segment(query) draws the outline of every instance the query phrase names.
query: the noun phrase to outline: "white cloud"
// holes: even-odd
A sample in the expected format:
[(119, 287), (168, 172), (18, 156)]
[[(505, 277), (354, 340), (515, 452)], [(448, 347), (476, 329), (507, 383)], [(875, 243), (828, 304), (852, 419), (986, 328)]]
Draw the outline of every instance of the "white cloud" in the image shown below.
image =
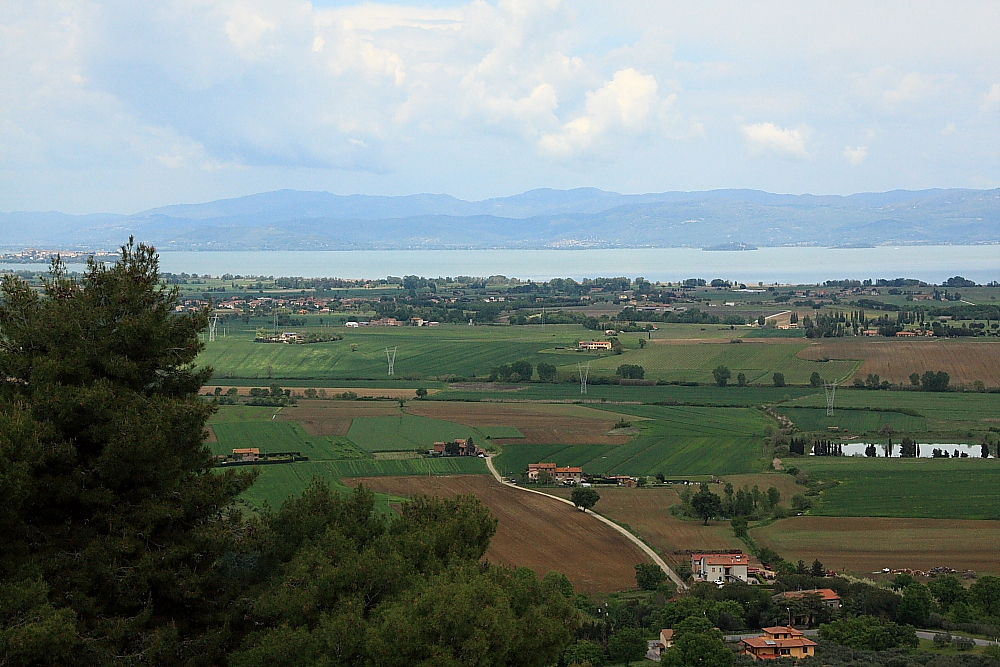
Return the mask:
[(984, 95), (981, 110), (985, 112), (1000, 109), (1000, 83), (994, 83), (990, 88), (988, 92)]
[(867, 156), (868, 152), (867, 146), (846, 146), (842, 154), (849, 160), (851, 164), (857, 166), (862, 164)]
[[(657, 93), (658, 86), (654, 76), (641, 74), (631, 68), (615, 72), (614, 77), (597, 90), (586, 94), (585, 113), (567, 122), (556, 132), (543, 134), (537, 143), (543, 154), (554, 157), (568, 157), (591, 148), (606, 135), (616, 133), (635, 136), (644, 130), (652, 114), (662, 104)], [(669, 106), (677, 97), (672, 96), (665, 102)]]
[(747, 124), (742, 125), (741, 129), (749, 149), (754, 153), (769, 152), (787, 157), (806, 158), (810, 157), (805, 144), (806, 139), (811, 132), (807, 126), (791, 129), (782, 128), (770, 122), (765, 123)]

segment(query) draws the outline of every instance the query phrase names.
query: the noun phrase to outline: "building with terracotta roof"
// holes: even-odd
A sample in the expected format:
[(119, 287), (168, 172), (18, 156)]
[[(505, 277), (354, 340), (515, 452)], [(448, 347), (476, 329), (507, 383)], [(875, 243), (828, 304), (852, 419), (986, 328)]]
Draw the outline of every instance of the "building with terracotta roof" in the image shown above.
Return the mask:
[(704, 554), (694, 553), (692, 557), (692, 564), (691, 569), (696, 581), (709, 581), (717, 583), (725, 583), (736, 581), (748, 582), (749, 555), (740, 553), (722, 553)]
[(803, 625), (812, 626), (823, 619), (816, 617), (823, 615), (816, 613), (823, 610), (800, 603), (806, 601), (811, 597), (815, 598), (815, 602), (826, 607), (837, 609), (842, 606), (842, 599), (833, 589), (825, 588), (794, 591), (786, 591), (771, 597), (780, 606), (784, 603), (796, 602), (800, 604), (790, 606), (789, 610), (794, 625)]
[(539, 473), (543, 471), (547, 472), (552, 480), (564, 483), (580, 483), (583, 478), (583, 474), (582, 467), (560, 467), (553, 463), (537, 463), (528, 465), (527, 475), (529, 479), (537, 481)]
[(749, 655), (755, 660), (788, 658), (797, 659), (815, 656), (816, 642), (804, 637), (804, 633), (790, 626), (777, 626), (763, 629), (764, 634), (758, 637), (747, 638), (740, 641), (740, 652), (745, 655)]

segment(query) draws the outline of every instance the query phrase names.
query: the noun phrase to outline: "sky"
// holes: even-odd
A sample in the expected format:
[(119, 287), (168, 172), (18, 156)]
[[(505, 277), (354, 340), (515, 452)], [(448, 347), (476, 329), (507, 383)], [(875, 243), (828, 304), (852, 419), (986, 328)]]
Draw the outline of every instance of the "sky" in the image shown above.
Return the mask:
[(644, 0), (440, 0), (393, 4), (331, 0), (3, 0), (0, 4), (0, 210), (132, 213), (165, 204), (205, 201), (285, 188), (391, 195), (431, 192), (478, 200), (538, 188), (594, 187), (627, 193), (736, 188), (819, 194), (941, 187), (1000, 188), (1000, 2), (780, 1), (735, 2)]

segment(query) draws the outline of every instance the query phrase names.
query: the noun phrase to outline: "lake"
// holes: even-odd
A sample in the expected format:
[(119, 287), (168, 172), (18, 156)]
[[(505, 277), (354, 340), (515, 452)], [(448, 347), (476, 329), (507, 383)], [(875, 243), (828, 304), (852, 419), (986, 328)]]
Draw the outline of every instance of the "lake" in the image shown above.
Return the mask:
[[(832, 279), (914, 278), (937, 284), (957, 274), (983, 284), (1000, 278), (1000, 245), (972, 246), (911, 246), (864, 248), (776, 247), (747, 251), (709, 251), (687, 248), (555, 250), (420, 250), (398, 251), (224, 251), (210, 252), (166, 251), (161, 253), (161, 269), (166, 272), (220, 275), (227, 273), (246, 275), (360, 278), (413, 275), (429, 277), (502, 275), (538, 281), (559, 277), (575, 279), (622, 276), (674, 282), (688, 278), (723, 279), (746, 283), (812, 284)], [(0, 264), (0, 268), (38, 271), (44, 267), (38, 264)], [(70, 265), (71, 270), (80, 270), (83, 265)]]

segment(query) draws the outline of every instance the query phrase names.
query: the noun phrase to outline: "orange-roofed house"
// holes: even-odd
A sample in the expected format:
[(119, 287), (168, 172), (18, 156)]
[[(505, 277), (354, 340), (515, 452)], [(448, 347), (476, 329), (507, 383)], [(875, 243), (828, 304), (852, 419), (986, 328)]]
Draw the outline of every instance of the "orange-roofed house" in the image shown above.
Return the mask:
[(696, 581), (709, 581), (717, 583), (725, 583), (736, 581), (748, 582), (749, 555), (740, 553), (704, 554), (692, 554), (692, 572)]
[(543, 471), (547, 472), (552, 480), (560, 482), (577, 484), (581, 482), (583, 478), (583, 472), (582, 467), (560, 467), (553, 463), (537, 463), (528, 465), (527, 477), (532, 480), (537, 480), (540, 472)]
[(259, 448), (240, 448), (232, 450), (234, 460), (241, 461), (258, 461), (260, 458), (260, 452)]
[(790, 626), (777, 626), (763, 629), (764, 635), (757, 637), (742, 639), (740, 653), (751, 656), (754, 660), (787, 658), (798, 659), (815, 656), (816, 643), (805, 637), (802, 632)]
[[(830, 588), (793, 591), (788, 591), (775, 595), (772, 599), (779, 603), (795, 600), (798, 601), (813, 596), (824, 606), (836, 609), (842, 606), (841, 597)], [(793, 624), (813, 626), (817, 621), (815, 610), (797, 608), (793, 607), (789, 610), (793, 615)]]

